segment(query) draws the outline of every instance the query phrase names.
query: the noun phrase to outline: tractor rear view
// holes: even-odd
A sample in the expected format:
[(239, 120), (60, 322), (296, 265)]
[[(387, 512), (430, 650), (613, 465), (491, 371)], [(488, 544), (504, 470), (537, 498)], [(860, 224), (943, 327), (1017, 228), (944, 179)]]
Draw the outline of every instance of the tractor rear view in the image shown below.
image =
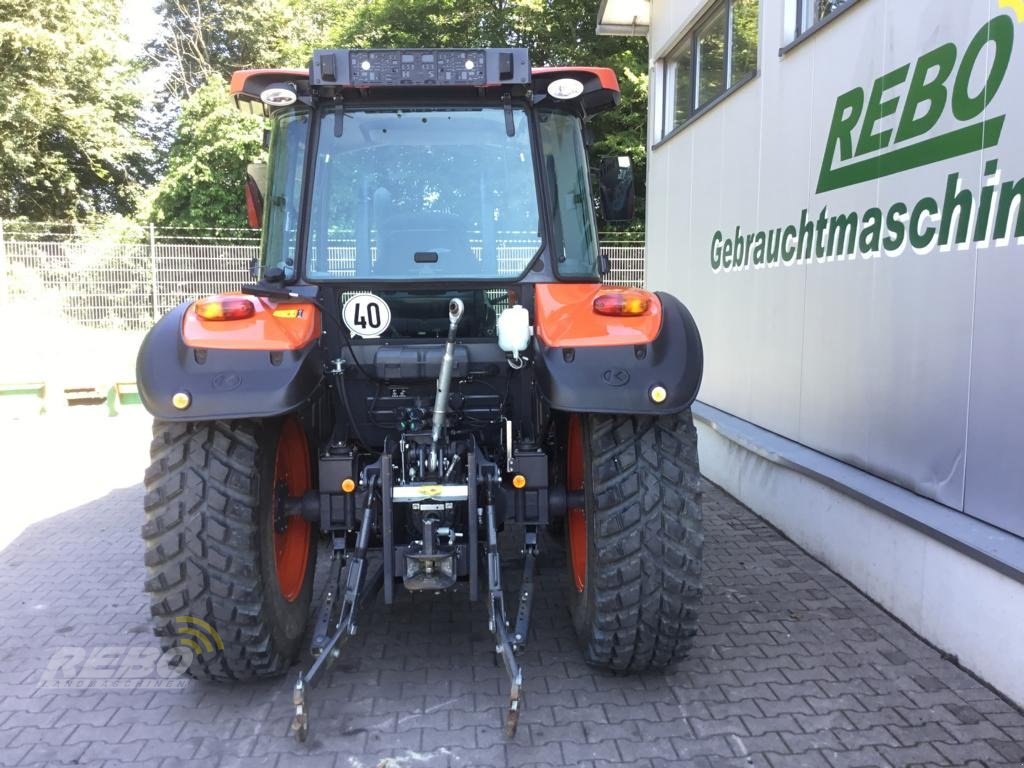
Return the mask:
[[(140, 396), (155, 418), (151, 466), (146, 476), (145, 556), (155, 629), (166, 649), (176, 648), (181, 616), (213, 627), (224, 647), (195, 653), (179, 649), (191, 675), (204, 680), (245, 680), (282, 674), (300, 658), (304, 663), (294, 690), (296, 736), (306, 739), (310, 691), (356, 630), (366, 602), (380, 592), (390, 605), (397, 589), (457, 592), (487, 611), (496, 653), (509, 674), (510, 696), (505, 732), (514, 734), (522, 702), (523, 674), (518, 658), (529, 637), (534, 567), (545, 526), (565, 534), (567, 603), (587, 663), (631, 672), (666, 666), (684, 655), (692, 643), (701, 588), (702, 533), (696, 436), (689, 408), (700, 384), (703, 348), (687, 308), (668, 294), (602, 284), (608, 266), (598, 249), (588, 153), (589, 118), (618, 104), (618, 82), (609, 68), (531, 68), (525, 49), (317, 50), (309, 70), (236, 72), (231, 89), (238, 108), (269, 120), (269, 166), (253, 171), (247, 193), (251, 220), (262, 225), (262, 259), (253, 266), (253, 285), (176, 307), (149, 332), (137, 359)], [(604, 218), (620, 220), (632, 212), (632, 170), (627, 158), (609, 158), (596, 169)], [(500, 541), (512, 535), (523, 539), (518, 598), (505, 602)], [(331, 544), (326, 585), (311, 616), (314, 571), (321, 536)]]

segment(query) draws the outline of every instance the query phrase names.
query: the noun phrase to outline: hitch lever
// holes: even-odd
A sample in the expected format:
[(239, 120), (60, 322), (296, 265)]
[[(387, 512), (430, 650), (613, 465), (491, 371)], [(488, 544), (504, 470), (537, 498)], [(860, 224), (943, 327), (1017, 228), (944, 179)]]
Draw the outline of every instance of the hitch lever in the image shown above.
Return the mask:
[[(309, 692), (333, 661), (340, 656), (341, 646), (357, 629), (356, 620), (357, 610), (367, 602), (379, 589), (383, 583), (383, 567), (377, 567), (371, 577), (366, 577), (367, 560), (366, 556), (372, 524), (375, 487), (371, 487), (361, 522), (354, 551), (347, 565), (344, 595), (336, 624), (332, 635), (325, 644), (322, 637), (314, 637), (312, 650), (316, 656), (311, 666), (299, 676), (293, 690), (293, 702), (295, 709), (291, 729), (300, 743), (307, 740), (309, 728)], [(340, 566), (336, 569), (332, 567), (332, 576), (337, 575), (339, 581), (330, 585), (337, 592), (340, 585)]]
[[(494, 501), (489, 496), (486, 507), (488, 584), (489, 584), (489, 623), (496, 643), (495, 652), (503, 662), (510, 680), (510, 690), (509, 707), (506, 714), (504, 731), (506, 738), (513, 738), (517, 730), (520, 712), (523, 680), (522, 670), (515, 655), (515, 647), (509, 634), (509, 624), (505, 608), (501, 574), (500, 555), (498, 551)], [(526, 631), (525, 624), (522, 631)]]

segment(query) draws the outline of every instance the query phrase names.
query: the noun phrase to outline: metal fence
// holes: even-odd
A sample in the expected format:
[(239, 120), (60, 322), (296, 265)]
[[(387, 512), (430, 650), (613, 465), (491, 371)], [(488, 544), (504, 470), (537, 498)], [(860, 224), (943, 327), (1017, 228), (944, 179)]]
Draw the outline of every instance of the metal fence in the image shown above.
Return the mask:
[[(201, 230), (127, 227), (115, 234), (82, 231), (71, 225), (9, 223), (0, 222), (0, 305), (47, 302), (67, 320), (84, 327), (144, 330), (168, 310), (187, 299), (236, 288), (249, 280), (249, 264), (259, 253), (259, 241), (250, 230)], [(644, 244), (618, 236), (602, 240), (601, 251), (608, 256), (612, 267), (607, 282), (640, 286), (644, 285)]]

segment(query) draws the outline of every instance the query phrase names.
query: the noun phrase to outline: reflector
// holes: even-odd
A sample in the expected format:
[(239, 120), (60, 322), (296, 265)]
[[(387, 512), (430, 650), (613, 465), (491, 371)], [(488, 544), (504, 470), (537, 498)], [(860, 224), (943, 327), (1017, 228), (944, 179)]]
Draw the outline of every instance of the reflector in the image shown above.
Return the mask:
[(593, 303), (594, 311), (602, 315), (619, 316), (638, 316), (646, 314), (650, 308), (651, 301), (650, 296), (647, 292), (636, 289), (612, 289), (603, 291), (596, 296)]
[(196, 302), (195, 309), (197, 315), (206, 320), (217, 321), (240, 320), (255, 316), (255, 307), (249, 299), (241, 297), (214, 296)]

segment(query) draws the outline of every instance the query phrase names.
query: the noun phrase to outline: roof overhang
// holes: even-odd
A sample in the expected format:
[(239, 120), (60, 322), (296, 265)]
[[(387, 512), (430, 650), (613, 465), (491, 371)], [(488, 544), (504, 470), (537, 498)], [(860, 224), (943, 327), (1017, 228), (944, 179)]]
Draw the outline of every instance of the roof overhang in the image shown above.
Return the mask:
[(650, 20), (651, 0), (601, 0), (598, 12), (598, 18), (596, 32), (600, 35), (623, 36), (647, 36)]
[[(435, 85), (429, 87), (401, 85), (377, 86), (325, 86), (311, 83), (311, 70), (239, 70), (231, 77), (230, 92), (239, 111), (268, 118), (277, 106), (263, 102), (264, 91), (271, 88), (289, 90), (296, 95), (291, 101), (302, 100), (308, 104), (312, 99), (342, 96), (365, 100), (372, 96), (388, 95), (393, 99), (405, 96), (413, 102), (428, 105), (446, 94), (495, 94), (495, 99), (512, 87), (518, 88), (522, 96), (532, 93), (533, 103), (549, 105), (578, 103), (588, 116), (614, 108), (620, 102), (620, 89), (614, 69), (602, 67), (539, 67), (521, 73), (521, 81), (510, 85), (495, 84), (478, 87)], [(551, 85), (559, 81), (575, 81), (578, 91), (567, 96), (551, 94)]]

